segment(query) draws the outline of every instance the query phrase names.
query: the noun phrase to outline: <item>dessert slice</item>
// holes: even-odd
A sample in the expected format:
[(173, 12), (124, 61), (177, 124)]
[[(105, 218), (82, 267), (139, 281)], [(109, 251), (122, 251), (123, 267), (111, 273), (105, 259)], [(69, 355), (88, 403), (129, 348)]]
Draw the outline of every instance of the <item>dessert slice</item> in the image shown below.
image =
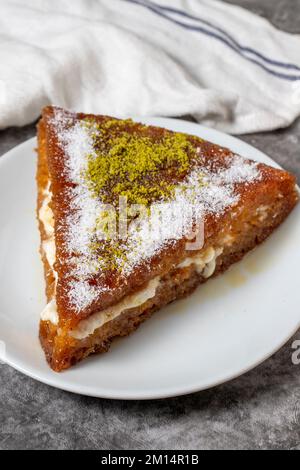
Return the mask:
[(118, 120), (110, 117), (71, 113), (55, 107), (46, 107), (38, 126), (38, 216), (41, 239), (41, 254), (44, 265), (48, 303), (41, 316), (40, 339), (50, 366), (57, 372), (69, 367), (90, 354), (107, 350), (113, 338), (129, 334), (154, 312), (170, 302), (191, 293), (195, 287), (222, 272), (269, 236), (274, 229), (283, 222), (298, 200), (294, 177), (287, 172), (245, 159), (225, 149), (196, 137), (136, 123), (130, 120)]

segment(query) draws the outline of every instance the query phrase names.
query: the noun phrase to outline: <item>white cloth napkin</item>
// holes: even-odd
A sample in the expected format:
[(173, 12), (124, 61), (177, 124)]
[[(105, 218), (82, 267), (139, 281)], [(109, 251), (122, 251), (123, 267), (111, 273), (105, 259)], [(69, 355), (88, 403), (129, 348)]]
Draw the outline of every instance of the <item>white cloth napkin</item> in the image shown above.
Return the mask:
[(0, 128), (28, 123), (38, 118), (42, 106), (50, 103), (76, 110), (118, 116), (178, 116), (190, 114), (203, 123), (231, 133), (240, 133), (269, 130), (289, 125), (300, 113), (300, 35), (292, 35), (277, 30), (265, 20), (241, 8), (216, 0), (7, 0), (0, 3)]

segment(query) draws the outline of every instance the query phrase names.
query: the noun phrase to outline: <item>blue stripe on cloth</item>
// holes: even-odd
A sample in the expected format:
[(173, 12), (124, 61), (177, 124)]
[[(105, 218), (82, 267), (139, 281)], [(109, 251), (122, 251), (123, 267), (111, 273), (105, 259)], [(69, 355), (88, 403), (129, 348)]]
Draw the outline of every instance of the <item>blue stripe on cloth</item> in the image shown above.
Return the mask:
[(166, 6), (151, 2), (150, 0), (146, 0), (142, 3), (148, 4), (150, 6), (156, 7), (164, 11), (176, 14), (201, 23), (206, 25), (222, 34), (228, 39), (238, 48), (242, 51), (250, 53), (254, 55), (268, 63), (268, 64), (293, 70), (300, 71), (300, 66), (291, 63), (287, 63), (271, 59), (267, 57), (263, 54), (250, 47), (243, 46), (239, 43), (228, 33), (224, 29), (219, 27), (208, 21), (185, 12), (176, 8)]
[[(172, 8), (158, 5), (147, 0), (125, 0), (125, 1), (142, 6), (171, 22), (186, 29), (204, 34), (222, 42), (245, 59), (255, 64), (270, 74), (278, 78), (290, 81), (296, 81), (300, 80), (300, 75), (292, 75), (274, 70), (258, 60), (243, 53), (251, 53), (271, 65), (278, 67), (300, 71), (300, 67), (296, 65), (277, 61), (269, 59), (262, 54), (248, 47), (242, 46), (225, 31), (209, 22), (193, 16), (179, 10)], [(198, 21), (213, 29), (215, 31), (210, 31), (210, 30), (201, 26), (196, 26), (182, 22), (168, 15), (167, 12), (179, 14), (182, 16)]]

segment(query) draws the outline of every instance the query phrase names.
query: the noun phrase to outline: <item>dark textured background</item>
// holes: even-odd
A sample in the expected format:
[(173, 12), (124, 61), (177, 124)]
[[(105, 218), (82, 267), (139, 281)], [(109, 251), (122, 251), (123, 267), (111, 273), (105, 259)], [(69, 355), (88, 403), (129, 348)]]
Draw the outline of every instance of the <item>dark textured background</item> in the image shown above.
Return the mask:
[[(48, 387), (29, 378), (4, 365), (0, 365), (0, 449), (82, 449), (231, 449), (266, 448), (300, 449), (300, 366), (291, 365), (291, 345), (294, 339), (300, 339), (299, 332), (281, 351), (255, 370), (232, 382), (211, 390), (184, 397), (156, 401), (140, 402), (111, 401), (78, 396)], [(287, 130), (241, 137), (246, 141), (267, 153), (286, 168), (296, 173), (300, 182), (300, 119)], [(239, 4), (268, 19), (280, 29), (294, 33), (300, 33), (300, 0), (228, 0), (229, 3)], [(0, 155), (35, 134), (34, 126), (28, 126), (21, 129), (12, 128), (0, 133)]]

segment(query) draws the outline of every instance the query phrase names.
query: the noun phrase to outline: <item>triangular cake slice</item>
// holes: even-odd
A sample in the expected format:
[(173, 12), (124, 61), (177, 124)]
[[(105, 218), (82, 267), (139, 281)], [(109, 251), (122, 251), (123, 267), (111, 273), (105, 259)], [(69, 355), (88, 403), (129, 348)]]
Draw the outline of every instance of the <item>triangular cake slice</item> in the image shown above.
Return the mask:
[(38, 217), (41, 236), (41, 254), (44, 265), (48, 303), (41, 316), (40, 339), (50, 366), (57, 372), (69, 367), (90, 354), (107, 350), (114, 337), (128, 335), (142, 322), (163, 306), (192, 292), (195, 287), (225, 270), (268, 237), (275, 228), (281, 224), (299, 200), (294, 176), (286, 172), (242, 158), (228, 150), (193, 136), (172, 132), (168, 130), (110, 117), (72, 113), (56, 107), (46, 107), (38, 126)]

